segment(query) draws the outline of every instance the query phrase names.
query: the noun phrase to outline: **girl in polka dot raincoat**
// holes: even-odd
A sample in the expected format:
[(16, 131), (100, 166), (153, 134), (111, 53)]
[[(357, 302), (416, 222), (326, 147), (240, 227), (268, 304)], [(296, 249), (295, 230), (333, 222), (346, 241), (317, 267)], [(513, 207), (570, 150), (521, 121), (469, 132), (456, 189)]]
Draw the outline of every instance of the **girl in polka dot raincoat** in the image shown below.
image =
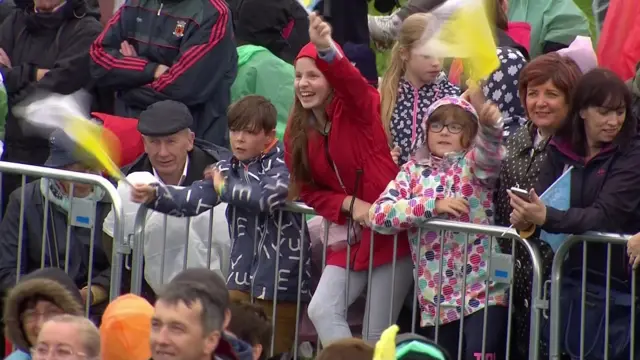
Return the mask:
[[(498, 243), (494, 241), (490, 249), (488, 236), (481, 234), (470, 234), (468, 245), (468, 261), (464, 264), (464, 247), (468, 237), (463, 233), (428, 231), (419, 232), (417, 228), (433, 218), (453, 220), (478, 224), (493, 224), (493, 205), (492, 194), (496, 185), (505, 151), (502, 145), (503, 123), (500, 111), (493, 103), (485, 102), (480, 89), (470, 94), (474, 106), (462, 98), (446, 97), (430, 105), (422, 125), (426, 140), (409, 162), (403, 165), (395, 180), (391, 181), (370, 210), (371, 227), (376, 231), (387, 234), (408, 230), (414, 264), (418, 269), (418, 297), (421, 314), (421, 333), (432, 337), (437, 318), (436, 313), (438, 298), (440, 302), (440, 329), (439, 342), (457, 359), (459, 322), (464, 307), (464, 335), (463, 359), (473, 359), (482, 349), (483, 308), (487, 305), (491, 331), (487, 331), (486, 354), (495, 354), (497, 360), (504, 351), (507, 325), (507, 285), (489, 282), (489, 298), (485, 297), (489, 254), (500, 252)], [(442, 279), (442, 293), (438, 294), (438, 279)], [(466, 290), (461, 286), (466, 273)], [(441, 259), (443, 274), (439, 276)]]

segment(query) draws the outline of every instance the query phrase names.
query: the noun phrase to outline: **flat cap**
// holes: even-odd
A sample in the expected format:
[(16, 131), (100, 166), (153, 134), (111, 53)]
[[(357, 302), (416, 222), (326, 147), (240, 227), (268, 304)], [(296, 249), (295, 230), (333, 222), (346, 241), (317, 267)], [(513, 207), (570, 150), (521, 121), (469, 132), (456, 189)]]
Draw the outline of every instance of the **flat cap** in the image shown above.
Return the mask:
[(193, 118), (187, 106), (182, 103), (171, 100), (165, 100), (151, 105), (139, 115), (138, 130), (142, 135), (151, 136), (166, 136), (171, 135), (188, 128), (193, 124)]

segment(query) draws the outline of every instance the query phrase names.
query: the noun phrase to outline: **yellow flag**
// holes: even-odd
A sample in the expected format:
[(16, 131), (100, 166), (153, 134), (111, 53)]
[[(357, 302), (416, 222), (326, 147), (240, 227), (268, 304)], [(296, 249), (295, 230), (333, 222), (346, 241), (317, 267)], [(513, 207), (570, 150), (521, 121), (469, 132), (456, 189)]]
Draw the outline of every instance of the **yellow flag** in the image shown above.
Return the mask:
[(448, 0), (451, 2), (443, 12), (439, 13), (437, 9), (434, 14), (437, 19), (436, 30), (431, 25), (427, 29), (430, 33), (423, 37), (422, 45), (416, 50), (425, 55), (446, 58), (463, 58), (465, 72), (471, 81), (477, 82), (486, 78), (498, 68), (500, 64), (497, 54), (497, 50), (492, 29), (493, 29), (485, 8), (485, 0)]
[(116, 164), (114, 160), (118, 160), (120, 156), (120, 146), (118, 138), (108, 130), (84, 118), (71, 116), (66, 119), (64, 130), (77, 144), (82, 150), (86, 152), (111, 176), (117, 180), (124, 180), (125, 176)]
[(399, 331), (399, 327), (397, 325), (393, 325), (382, 333), (380, 340), (376, 343), (373, 360), (396, 360), (396, 336)]

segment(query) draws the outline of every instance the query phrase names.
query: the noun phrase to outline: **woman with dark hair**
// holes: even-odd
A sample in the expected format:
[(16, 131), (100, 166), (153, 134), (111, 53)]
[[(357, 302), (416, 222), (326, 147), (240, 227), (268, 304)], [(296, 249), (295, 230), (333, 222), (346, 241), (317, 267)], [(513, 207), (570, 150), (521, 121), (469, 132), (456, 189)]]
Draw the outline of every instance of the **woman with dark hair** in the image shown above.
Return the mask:
[[(536, 184), (541, 165), (545, 162), (547, 154), (546, 148), (552, 135), (560, 128), (568, 114), (571, 103), (571, 94), (582, 74), (573, 60), (552, 53), (537, 57), (524, 67), (520, 74), (518, 92), (525, 114), (527, 122), (506, 140), (507, 156), (502, 164), (498, 189), (495, 199), (496, 206), (495, 221), (497, 225), (508, 226), (511, 209), (507, 192), (512, 187), (531, 188)], [(516, 266), (514, 273), (514, 294), (513, 305), (515, 312), (513, 327), (514, 331), (512, 353), (518, 354), (514, 358), (523, 359), (528, 358), (529, 344), (530, 310), (529, 302), (531, 298), (532, 278), (532, 262), (529, 254), (522, 245), (516, 244), (515, 257)], [(542, 258), (542, 266), (547, 277), (550, 273), (553, 254), (549, 246), (531, 238), (530, 243), (539, 248)], [(504, 243), (504, 250), (509, 251), (512, 243)]]
[[(636, 139), (636, 119), (631, 112), (631, 95), (629, 90), (616, 74), (608, 70), (598, 68), (585, 74), (576, 85), (569, 115), (550, 142), (547, 157), (542, 167), (535, 189), (530, 191), (529, 203), (509, 191), (510, 203), (513, 209), (509, 221), (520, 231), (523, 239), (540, 230), (550, 233), (579, 234), (589, 231), (599, 231), (628, 234), (640, 231), (640, 165), (640, 143)], [(589, 272), (587, 286), (605, 286), (604, 278), (597, 274), (607, 274), (607, 259), (608, 253), (606, 244), (591, 244), (583, 246), (588, 249), (586, 264), (582, 264), (582, 246), (575, 246), (570, 252), (564, 273), (569, 276), (577, 270), (579, 275), (585, 266)], [(568, 210), (560, 210), (544, 204), (537, 195), (542, 193), (571, 166), (571, 183), (570, 206)], [(628, 260), (623, 246), (613, 245), (610, 260), (611, 290), (619, 283), (623, 287), (617, 291), (629, 292)], [(582, 325), (570, 323), (565, 331), (578, 331)], [(611, 359), (617, 359), (621, 354), (613, 354), (623, 348), (610, 351)], [(610, 322), (612, 327), (618, 313), (612, 311)], [(591, 334), (587, 336), (597, 345), (600, 340)], [(587, 309), (587, 318), (600, 315), (590, 314), (595, 309)], [(558, 309), (563, 315), (567, 317), (567, 309)]]

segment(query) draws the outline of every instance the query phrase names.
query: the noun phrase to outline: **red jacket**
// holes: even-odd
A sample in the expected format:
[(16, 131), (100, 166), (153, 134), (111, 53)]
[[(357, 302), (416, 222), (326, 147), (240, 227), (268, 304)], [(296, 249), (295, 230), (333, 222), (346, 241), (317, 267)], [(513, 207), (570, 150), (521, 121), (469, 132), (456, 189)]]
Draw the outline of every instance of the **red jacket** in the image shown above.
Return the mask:
[[(331, 130), (327, 137), (323, 136), (311, 126), (308, 131), (308, 148), (309, 164), (314, 184), (301, 184), (301, 200), (314, 209), (320, 215), (332, 222), (346, 224), (347, 218), (341, 210), (343, 200), (347, 196), (341, 187), (337, 177), (327, 158), (325, 144), (328, 138), (329, 154), (336, 166), (348, 193), (372, 204), (399, 172), (398, 166), (393, 162), (385, 133), (382, 125), (380, 113), (380, 99), (378, 91), (368, 83), (346, 57), (339, 55), (329, 63), (318, 58), (315, 48), (312, 44), (307, 44), (296, 58), (307, 57), (313, 58), (333, 89), (333, 98), (326, 110), (331, 123)], [(367, 228), (362, 232), (362, 240), (351, 247), (350, 268), (356, 271), (367, 271), (369, 264), (371, 230)], [(393, 262), (393, 236), (376, 234), (374, 238), (374, 267)], [(346, 267), (346, 249), (335, 251), (328, 250), (327, 265)], [(397, 258), (410, 255), (410, 248), (405, 233), (401, 233), (398, 238)], [(285, 159), (290, 171), (292, 167), (288, 131), (284, 134), (285, 148)], [(358, 172), (361, 172), (357, 193), (353, 193)]]

